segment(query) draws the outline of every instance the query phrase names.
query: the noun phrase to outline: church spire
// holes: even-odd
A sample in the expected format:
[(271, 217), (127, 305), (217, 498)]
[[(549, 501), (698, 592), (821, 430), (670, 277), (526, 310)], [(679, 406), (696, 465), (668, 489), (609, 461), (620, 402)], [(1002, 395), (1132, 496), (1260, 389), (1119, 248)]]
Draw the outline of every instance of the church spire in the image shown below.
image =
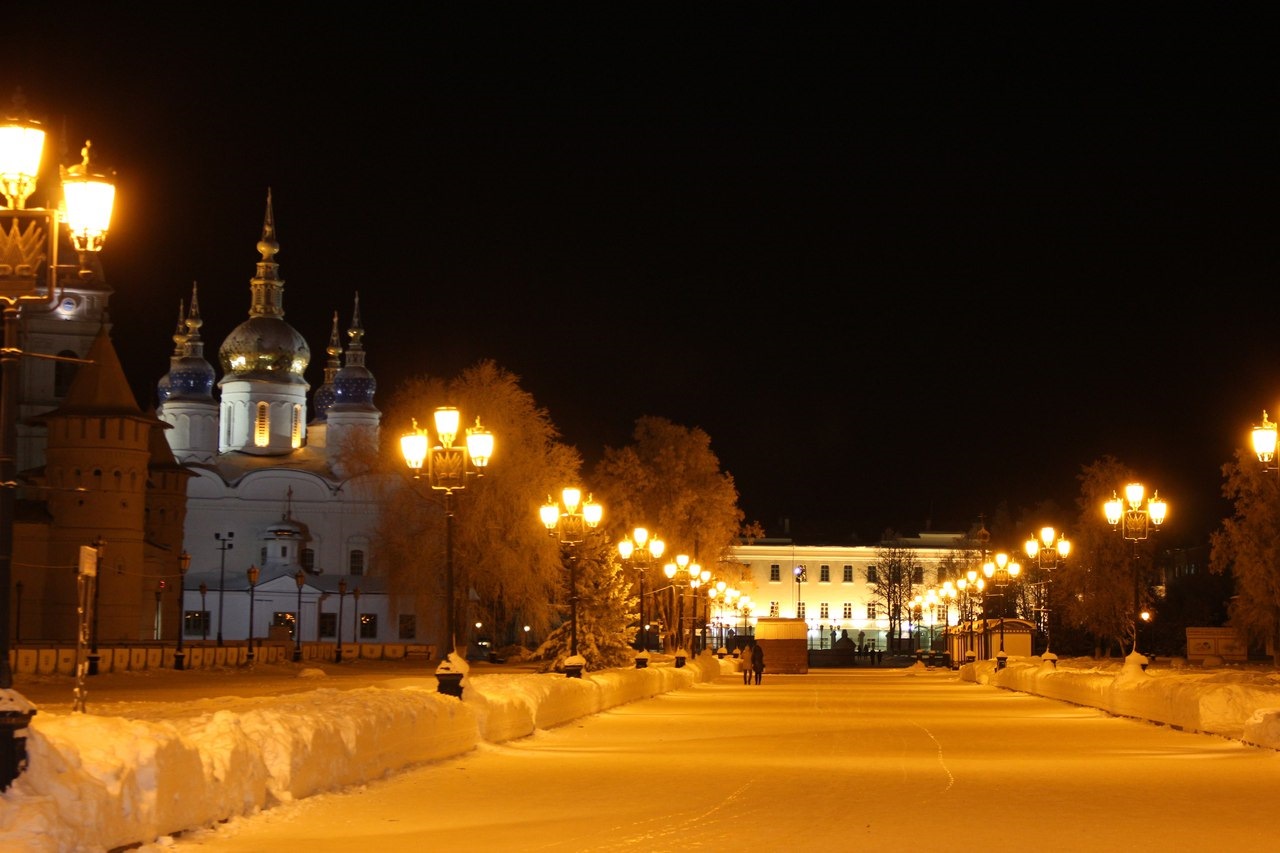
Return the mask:
[(342, 348), (340, 340), (338, 312), (334, 310), (330, 337), (326, 350), (328, 357), (324, 372), (324, 383), (317, 389), (314, 399), (314, 420), (318, 422), (325, 421), (328, 410), (335, 402), (334, 380), (341, 367)]
[(274, 259), (279, 250), (274, 220), (272, 191), (268, 189), (262, 236), (256, 246), (262, 257), (257, 264), (257, 275), (251, 281), (251, 298), (250, 317), (283, 317), (283, 290), (284, 282), (279, 277), (279, 266)]

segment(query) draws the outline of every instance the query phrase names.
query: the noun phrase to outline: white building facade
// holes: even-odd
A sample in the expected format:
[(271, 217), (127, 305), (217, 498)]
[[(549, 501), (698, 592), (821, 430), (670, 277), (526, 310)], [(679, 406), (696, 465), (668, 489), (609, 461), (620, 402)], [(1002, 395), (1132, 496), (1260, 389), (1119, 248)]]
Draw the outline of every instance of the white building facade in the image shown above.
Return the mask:
[[(812, 649), (828, 649), (844, 634), (871, 649), (889, 649), (890, 616), (874, 592), (870, 580), (876, 568), (879, 548), (872, 546), (825, 546), (766, 541), (754, 544), (741, 544), (733, 549), (733, 560), (741, 566), (740, 597), (750, 598), (749, 609), (713, 600), (710, 616), (717, 637), (732, 628), (736, 634), (751, 630), (758, 617), (800, 618), (807, 624), (808, 647)], [(960, 533), (927, 533), (902, 539), (898, 546), (912, 551), (920, 570), (912, 585), (918, 594), (939, 585), (939, 564), (956, 546)], [(923, 610), (919, 624), (902, 617), (900, 638), (905, 641), (915, 632), (921, 639), (915, 647), (927, 648), (931, 639), (941, 640), (946, 626), (958, 624), (960, 610), (956, 605)]]

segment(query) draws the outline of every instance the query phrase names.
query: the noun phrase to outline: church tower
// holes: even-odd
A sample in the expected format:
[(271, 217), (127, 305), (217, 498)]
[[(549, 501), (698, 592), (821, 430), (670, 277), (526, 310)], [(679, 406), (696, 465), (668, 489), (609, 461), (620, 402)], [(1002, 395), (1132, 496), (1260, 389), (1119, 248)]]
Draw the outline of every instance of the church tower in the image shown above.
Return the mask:
[(265, 456), (286, 456), (305, 443), (307, 383), (303, 377), (311, 356), (306, 340), (284, 320), (283, 299), (284, 284), (274, 259), (280, 248), (276, 240), (271, 194), (269, 190), (262, 236), (256, 247), (261, 255), (256, 275), (251, 281), (251, 304), (248, 318), (225, 338), (219, 353), (224, 375), (219, 384), (221, 395), (219, 451)]
[(359, 293), (354, 300), (352, 324), (347, 333), (349, 341), (343, 366), (333, 377), (333, 402), (325, 413), (327, 425), (327, 446), (330, 466), (339, 477), (345, 478), (359, 472), (364, 466), (355, 461), (377, 448), (380, 412), (373, 403), (376, 383), (373, 375), (365, 365), (365, 352), (363, 346), (364, 331), (360, 320)]
[(203, 322), (200, 316), (197, 286), (193, 284), (190, 311), (184, 318), (180, 302), (177, 328), (173, 336), (175, 350), (170, 362), (170, 370), (157, 384), (158, 417), (171, 427), (165, 436), (174, 456), (181, 464), (212, 464), (216, 458), (218, 446), (218, 405), (212, 394), (215, 378), (214, 369), (204, 357), (204, 345), (200, 332)]

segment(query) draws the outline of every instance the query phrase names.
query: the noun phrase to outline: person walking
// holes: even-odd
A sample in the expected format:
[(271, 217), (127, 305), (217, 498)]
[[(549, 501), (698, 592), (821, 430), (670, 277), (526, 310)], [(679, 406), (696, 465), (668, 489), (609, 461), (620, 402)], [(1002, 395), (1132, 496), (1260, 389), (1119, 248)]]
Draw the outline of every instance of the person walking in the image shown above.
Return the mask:
[(754, 684), (760, 685), (765, 666), (765, 662), (763, 649), (758, 642), (752, 645), (751, 662), (751, 667), (754, 677)]

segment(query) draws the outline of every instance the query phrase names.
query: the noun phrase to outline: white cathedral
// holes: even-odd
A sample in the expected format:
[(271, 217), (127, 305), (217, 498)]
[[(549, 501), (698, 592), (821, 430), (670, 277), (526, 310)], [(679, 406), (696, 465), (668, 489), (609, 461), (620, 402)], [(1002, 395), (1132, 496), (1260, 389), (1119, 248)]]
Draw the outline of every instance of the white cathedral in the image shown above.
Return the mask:
[[(249, 281), (249, 317), (226, 335), (217, 352), (218, 371), (206, 357), (197, 290), (179, 308), (168, 372), (158, 380), (156, 408), (139, 407), (110, 338), (109, 288), (95, 257), (73, 274), (62, 274), (47, 304), (25, 304), (20, 319), (21, 369), (16, 430), (18, 489), (15, 504), (10, 619), (19, 667), (35, 672), (53, 648), (59, 656), (89, 633), (93, 670), (101, 643), (110, 669), (146, 665), (159, 652), (180, 668), (185, 645), (188, 665), (242, 662), (263, 646), (273, 655), (291, 646), (296, 657), (330, 659), (344, 655), (383, 656), (430, 651), (431, 628), (415, 613), (412, 597), (389, 596), (375, 540), (384, 478), (366, 467), (377, 449), (381, 415), (374, 403), (376, 382), (366, 363), (358, 293), (343, 342), (335, 310), (322, 382), (308, 404), (310, 347), (285, 318), (272, 200), (269, 191), (255, 274)], [(32, 266), (15, 226), (0, 228), (0, 257)]]
[(335, 311), (323, 383), (316, 391), (309, 419), (305, 372), (311, 358), (307, 341), (285, 320), (271, 197), (269, 193), (255, 275), (250, 281), (249, 317), (225, 337), (218, 351), (221, 380), (205, 356), (197, 291), (193, 288), (189, 306), (180, 306), (170, 370), (157, 382), (158, 418), (170, 427), (163, 432), (176, 460), (190, 472), (183, 544), (190, 557), (182, 608), (185, 640), (217, 642), (273, 638), (301, 642), (416, 642), (420, 628), (411, 610), (403, 615), (387, 597), (384, 577), (376, 570), (377, 476), (361, 470), (347, 451), (377, 447), (380, 413), (374, 404), (375, 378), (367, 368), (357, 293), (344, 352)]

